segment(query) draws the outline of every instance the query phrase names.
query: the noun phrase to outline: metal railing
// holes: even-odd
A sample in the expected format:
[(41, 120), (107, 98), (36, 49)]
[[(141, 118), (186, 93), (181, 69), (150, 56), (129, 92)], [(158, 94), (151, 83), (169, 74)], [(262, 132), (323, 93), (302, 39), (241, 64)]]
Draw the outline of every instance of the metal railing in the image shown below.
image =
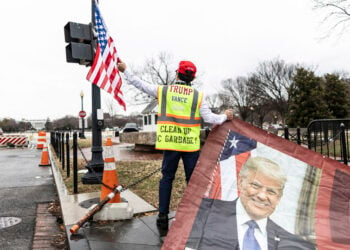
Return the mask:
[(312, 150), (320, 153), (323, 155), (336, 160), (342, 162), (347, 165), (349, 161), (349, 137), (350, 119), (319, 119), (311, 121), (307, 127), (308, 128), (288, 128), (288, 126), (284, 127), (283, 134), (279, 135), (287, 139), (293, 141)]
[[(76, 194), (78, 193), (78, 158), (77, 154), (78, 150), (77, 136), (77, 132), (73, 133), (72, 144), (70, 147), (70, 133), (58, 132), (51, 132), (50, 135), (52, 145), (58, 159), (61, 162), (62, 170), (66, 170), (66, 177), (70, 177), (71, 157), (73, 158), (73, 193)], [(73, 151), (71, 156), (70, 151), (71, 147)]]

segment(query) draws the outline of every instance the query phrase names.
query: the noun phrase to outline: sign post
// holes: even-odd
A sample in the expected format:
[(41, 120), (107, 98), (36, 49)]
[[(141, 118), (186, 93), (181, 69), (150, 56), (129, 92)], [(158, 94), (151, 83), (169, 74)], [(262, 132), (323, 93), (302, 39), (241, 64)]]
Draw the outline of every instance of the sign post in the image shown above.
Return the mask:
[(80, 92), (81, 102), (81, 111), (79, 113), (79, 117), (81, 118), (82, 130), (80, 135), (79, 138), (84, 139), (86, 138), (84, 132), (85, 127), (84, 120), (85, 122), (84, 118), (86, 117), (86, 112), (84, 110), (83, 104), (84, 92), (82, 91)]

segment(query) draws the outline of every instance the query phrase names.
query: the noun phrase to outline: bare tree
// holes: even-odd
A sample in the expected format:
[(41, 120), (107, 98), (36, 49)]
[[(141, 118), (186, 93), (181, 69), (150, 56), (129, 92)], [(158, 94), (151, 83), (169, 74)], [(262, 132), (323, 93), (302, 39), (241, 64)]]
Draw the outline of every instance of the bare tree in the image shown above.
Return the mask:
[(210, 109), (214, 112), (218, 112), (221, 110), (219, 110), (221, 105), (221, 101), (220, 97), (218, 93), (213, 93), (215, 94), (207, 95), (205, 98), (206, 101)]
[(248, 83), (248, 79), (245, 77), (238, 77), (235, 79), (230, 78), (222, 81), (221, 83), (223, 90), (219, 92), (219, 96), (221, 100), (222, 104), (222, 109), (232, 108), (234, 107), (242, 120), (246, 121), (251, 111), (250, 105), (251, 103), (250, 93)]
[(106, 98), (105, 101), (105, 105), (107, 109), (107, 111), (110, 117), (110, 125), (111, 127), (115, 126), (115, 122), (117, 113), (117, 108), (121, 108), (120, 107), (116, 105), (115, 100), (112, 98)]
[(340, 36), (347, 30), (349, 26), (350, 16), (350, 1), (346, 0), (314, 0), (314, 9), (316, 10), (323, 11), (324, 17), (321, 23), (327, 27), (327, 31), (324, 37), (328, 37), (333, 34)]
[[(143, 80), (151, 84), (162, 85), (166, 85), (173, 84), (175, 81), (176, 72), (175, 74), (175, 66), (174, 62), (173, 57), (170, 53), (165, 52), (161, 52), (155, 57), (149, 58), (145, 60), (144, 66), (138, 69), (134, 68), (132, 69), (135, 75), (139, 77)], [(142, 105), (151, 102), (151, 97), (144, 93), (135, 89), (134, 87), (127, 84), (125, 84), (125, 91), (127, 100), (130, 100), (131, 105)]]
[(271, 103), (271, 108), (277, 111), (282, 119), (282, 122), (284, 122), (285, 116), (288, 110), (289, 100), (289, 89), (292, 83), (294, 75), (296, 71), (296, 65), (286, 64), (283, 60), (277, 59), (273, 59), (273, 60), (260, 63), (256, 71), (250, 77), (249, 85), (252, 96), (252, 100), (258, 101), (260, 103)]

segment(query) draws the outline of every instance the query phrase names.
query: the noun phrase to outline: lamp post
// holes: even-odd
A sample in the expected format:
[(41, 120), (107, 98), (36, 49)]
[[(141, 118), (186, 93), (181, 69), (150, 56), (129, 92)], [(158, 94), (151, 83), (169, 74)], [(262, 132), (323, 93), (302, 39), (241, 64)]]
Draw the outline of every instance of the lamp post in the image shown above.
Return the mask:
[[(81, 133), (79, 137), (83, 139), (85, 139), (84, 128), (85, 130), (85, 121), (83, 116), (81, 116), (82, 125), (82, 129)], [(83, 113), (84, 109), (83, 104), (84, 92), (82, 91), (80, 92), (81, 102), (81, 110)]]
[(253, 117), (254, 111), (254, 107), (252, 106), (250, 107), (251, 115), (251, 124), (254, 124), (254, 115)]

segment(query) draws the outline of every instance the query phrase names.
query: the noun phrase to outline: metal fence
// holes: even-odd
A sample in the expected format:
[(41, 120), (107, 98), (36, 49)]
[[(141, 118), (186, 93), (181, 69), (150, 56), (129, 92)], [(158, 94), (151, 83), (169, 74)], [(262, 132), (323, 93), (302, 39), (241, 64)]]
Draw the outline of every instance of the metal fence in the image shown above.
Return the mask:
[[(65, 170), (67, 177), (70, 177), (71, 157), (73, 158), (73, 193), (76, 194), (78, 193), (78, 158), (77, 154), (78, 150), (77, 136), (77, 132), (73, 133), (72, 143), (70, 143), (70, 133), (58, 132), (51, 132), (50, 135), (52, 145), (58, 159), (61, 162), (62, 170)], [(72, 148), (74, 154), (70, 155), (70, 148)]]
[(310, 122), (307, 128), (291, 128), (285, 127), (282, 134), (279, 135), (282, 136), (286, 139), (293, 141), (312, 150), (320, 153), (323, 155), (336, 160), (342, 162), (347, 165), (349, 161), (349, 137), (350, 119), (321, 119), (317, 120)]

